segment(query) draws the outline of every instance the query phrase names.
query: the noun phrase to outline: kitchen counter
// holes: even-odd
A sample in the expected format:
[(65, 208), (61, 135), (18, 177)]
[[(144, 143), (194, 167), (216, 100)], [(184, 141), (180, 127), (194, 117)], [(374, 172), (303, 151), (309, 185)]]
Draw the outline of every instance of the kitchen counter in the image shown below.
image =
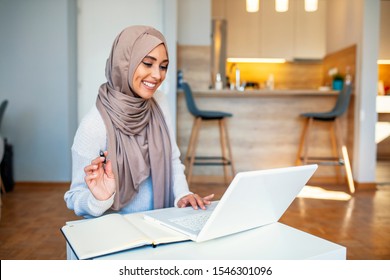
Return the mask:
[(254, 90), (248, 90), (242, 91), (225, 89), (223, 90), (216, 90), (213, 89), (209, 90), (198, 90), (193, 92), (198, 96), (202, 96), (207, 97), (207, 96), (218, 97), (242, 97), (265, 96), (274, 96), (272, 97), (281, 96), (333, 96), (338, 94), (338, 91), (333, 91), (331, 90), (327, 91), (323, 91), (312, 89), (278, 89), (270, 90), (266, 89)]
[(378, 113), (382, 113), (389, 114), (390, 112), (390, 95), (385, 95), (383, 96), (377, 96), (376, 101), (377, 114)]
[[(200, 110), (213, 110), (230, 112), (234, 115), (227, 122), (234, 160), (237, 172), (242, 171), (289, 166), (294, 165), (303, 123), (303, 119), (300, 114), (311, 111), (327, 111), (333, 108), (338, 95), (338, 91), (322, 91), (306, 90), (249, 90), (244, 92), (231, 90), (197, 90), (193, 92), (196, 104)], [(177, 140), (183, 160), (186, 152), (193, 123), (193, 116), (188, 112), (183, 92), (179, 90), (177, 102)], [(205, 122), (200, 132), (197, 154), (201, 156), (206, 155), (216, 156), (220, 155), (219, 132), (216, 124)], [(311, 132), (313, 145), (309, 152), (319, 156), (323, 155), (328, 156), (332, 153), (329, 137), (329, 128), (322, 122)], [(348, 150), (352, 152), (353, 118), (353, 97), (347, 114), (341, 118), (342, 129), (348, 146)], [(208, 166), (195, 166), (193, 175), (223, 175), (222, 167)], [(334, 166), (323, 166), (316, 171), (315, 177), (324, 177), (333, 178), (336, 170)]]
[(377, 96), (376, 101), (376, 107), (378, 115), (378, 121), (376, 125), (376, 132), (377, 154), (377, 158), (380, 159), (386, 159), (386, 160), (390, 159), (390, 94), (385, 96)]

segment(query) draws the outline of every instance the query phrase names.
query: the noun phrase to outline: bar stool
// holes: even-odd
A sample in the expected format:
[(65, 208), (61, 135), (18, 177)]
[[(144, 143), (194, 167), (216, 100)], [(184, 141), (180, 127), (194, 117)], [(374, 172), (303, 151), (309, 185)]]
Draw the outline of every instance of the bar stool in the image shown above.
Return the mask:
[[(4, 114), (8, 104), (8, 100), (3, 100), (0, 106), (0, 130)], [(4, 140), (1, 135), (1, 129), (0, 131), (0, 168), (1, 166), (1, 162), (2, 162), (5, 150), (5, 144)], [(5, 188), (0, 172), (0, 183), (1, 191), (5, 196), (6, 192)]]
[[(350, 194), (355, 192), (354, 183), (350, 163), (346, 146), (343, 139), (342, 132), (339, 122), (339, 118), (347, 111), (350, 101), (352, 90), (352, 85), (344, 85), (344, 87), (339, 94), (335, 105), (333, 109), (327, 112), (310, 112), (301, 114), (301, 116), (305, 118), (304, 126), (301, 134), (298, 152), (296, 160), (297, 165), (310, 163), (327, 164), (331, 164), (345, 167), (346, 175)], [(330, 135), (333, 152), (333, 157), (309, 157), (308, 152), (310, 128), (312, 128), (315, 121), (327, 122), (331, 125)]]
[[(4, 153), (4, 148), (5, 144), (3, 139), (0, 133), (0, 170), (1, 168), (1, 163), (3, 159)], [(0, 181), (1, 193), (6, 194), (6, 190), (4, 185), (3, 182), (2, 177), (0, 172)], [(0, 197), (0, 201), (1, 203), (1, 199)]]
[[(228, 165), (231, 169), (231, 176), (235, 176), (235, 171), (230, 144), (226, 122), (226, 118), (233, 116), (230, 113), (218, 111), (209, 111), (199, 110), (196, 105), (192, 93), (192, 91), (188, 83), (184, 82), (183, 81), (182, 86), (185, 96), (187, 107), (189, 111), (194, 117), (194, 121), (185, 159), (185, 164), (187, 175), (187, 180), (190, 185), (192, 178), (192, 174), (194, 165), (217, 165), (224, 166), (224, 171), (225, 183), (228, 183), (228, 176), (229, 170)], [(218, 121), (220, 138), (222, 156), (196, 156), (196, 150), (198, 142), (199, 132), (203, 121)]]

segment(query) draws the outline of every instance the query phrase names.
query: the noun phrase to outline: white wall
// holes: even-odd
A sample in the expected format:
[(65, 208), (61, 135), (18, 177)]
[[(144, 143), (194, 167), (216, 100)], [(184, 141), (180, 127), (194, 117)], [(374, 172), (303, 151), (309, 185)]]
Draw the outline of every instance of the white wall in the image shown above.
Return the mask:
[(361, 0), (327, 0), (327, 29), (326, 49), (327, 53), (332, 53), (352, 45), (357, 44), (361, 36), (361, 19), (362, 9)]
[(353, 155), (353, 170), (354, 180), (360, 183), (371, 183), (375, 182), (376, 157), (375, 126), (377, 117), (375, 104), (376, 100), (377, 80), (377, 66), (376, 61), (378, 57), (380, 4), (380, 0), (328, 0), (327, 4), (327, 53), (332, 53), (355, 44), (357, 45), (357, 56), (355, 92), (355, 106), (354, 110), (355, 114), (354, 131), (354, 150), (348, 152)]
[(170, 62), (168, 71), (166, 79), (163, 85), (163, 90), (168, 94), (168, 98), (169, 102), (172, 119), (174, 123), (173, 125), (174, 129), (174, 134), (176, 135), (177, 96), (177, 48), (178, 10), (178, 0), (163, 0), (164, 4), (163, 17), (163, 30), (165, 38), (166, 38), (170, 55)]
[(157, 0), (145, 0), (141, 1), (133, 0), (114, 0), (116, 2), (104, 0), (78, 0), (78, 85), (78, 106), (79, 120), (84, 116), (95, 102), (99, 87), (102, 83), (106, 82), (105, 73), (106, 60), (109, 55), (113, 41), (117, 35), (121, 31), (126, 27), (132, 25), (150, 25), (163, 32), (163, 1)]
[(381, 25), (380, 32), (380, 39), (379, 58), (382, 59), (390, 59), (390, 15), (390, 1), (384, 1), (382, 0), (380, 4), (380, 14), (380, 27)]
[(175, 120), (176, 112), (176, 53), (177, 31), (177, 0), (145, 0), (141, 1), (133, 0), (115, 0), (115, 3), (107, 0), (78, 0), (78, 110), (79, 122), (95, 102), (100, 85), (106, 81), (105, 74), (105, 65), (113, 42), (116, 36), (126, 27), (132, 25), (149, 25), (154, 27), (162, 32), (166, 38), (168, 46), (170, 63), (167, 77), (163, 84), (161, 90), (167, 94), (169, 100), (171, 114)]
[(8, 99), (9, 103), (2, 125), (2, 133), (14, 146), (14, 177), (16, 181), (69, 181), (71, 172), (70, 159), (70, 151), (71, 143), (77, 123), (76, 112), (75, 46), (76, 32), (75, 26), (76, 12), (76, 0), (1, 0), (0, 5), (0, 53), (1, 57), (0, 68), (0, 100)]
[(179, 0), (178, 3), (178, 45), (211, 45), (211, 0)]
[[(94, 103), (100, 84), (104, 82), (105, 64), (112, 42), (121, 29), (131, 24), (150, 24), (161, 30), (166, 36), (170, 53), (170, 65), (167, 78), (163, 89), (171, 100), (172, 114), (176, 116), (176, 59), (177, 25), (177, 0), (99, 0), (93, 1), (79, 0), (0, 0), (0, 52), (1, 56), (0, 71), (0, 100), (8, 99), (9, 103), (2, 125), (2, 133), (14, 146), (14, 175), (16, 181), (60, 182), (71, 181), (71, 157), (70, 150), (79, 119)], [(81, 34), (77, 35), (77, 19)], [(77, 4), (81, 12), (77, 18)], [(77, 52), (77, 38), (79, 48)]]
[(378, 67), (377, 62), (379, 49), (380, 11), (380, 0), (362, 0), (362, 22), (361, 35), (358, 50), (357, 81), (357, 93), (355, 109), (354, 154), (354, 162), (353, 171), (355, 175), (355, 180), (361, 183), (370, 182), (376, 182), (376, 153), (375, 128), (377, 120), (376, 105), (377, 86), (378, 76)]

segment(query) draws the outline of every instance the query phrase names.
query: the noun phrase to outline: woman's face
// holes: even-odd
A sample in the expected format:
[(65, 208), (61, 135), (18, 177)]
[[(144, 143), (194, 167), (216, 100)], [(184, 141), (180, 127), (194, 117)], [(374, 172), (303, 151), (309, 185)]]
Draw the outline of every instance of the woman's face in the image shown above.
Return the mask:
[(150, 99), (161, 84), (164, 80), (166, 76), (169, 61), (166, 50), (164, 44), (160, 44), (155, 48), (147, 55), (143, 59), (136, 69), (133, 78), (133, 90), (141, 97), (145, 99)]

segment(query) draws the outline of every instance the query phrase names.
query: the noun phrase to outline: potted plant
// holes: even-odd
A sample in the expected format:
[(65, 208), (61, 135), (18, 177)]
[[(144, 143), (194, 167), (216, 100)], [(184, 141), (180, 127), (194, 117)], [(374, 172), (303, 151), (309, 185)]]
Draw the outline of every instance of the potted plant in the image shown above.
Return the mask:
[(335, 90), (342, 90), (344, 82), (344, 75), (340, 74), (341, 73), (337, 73), (332, 76), (332, 89)]

